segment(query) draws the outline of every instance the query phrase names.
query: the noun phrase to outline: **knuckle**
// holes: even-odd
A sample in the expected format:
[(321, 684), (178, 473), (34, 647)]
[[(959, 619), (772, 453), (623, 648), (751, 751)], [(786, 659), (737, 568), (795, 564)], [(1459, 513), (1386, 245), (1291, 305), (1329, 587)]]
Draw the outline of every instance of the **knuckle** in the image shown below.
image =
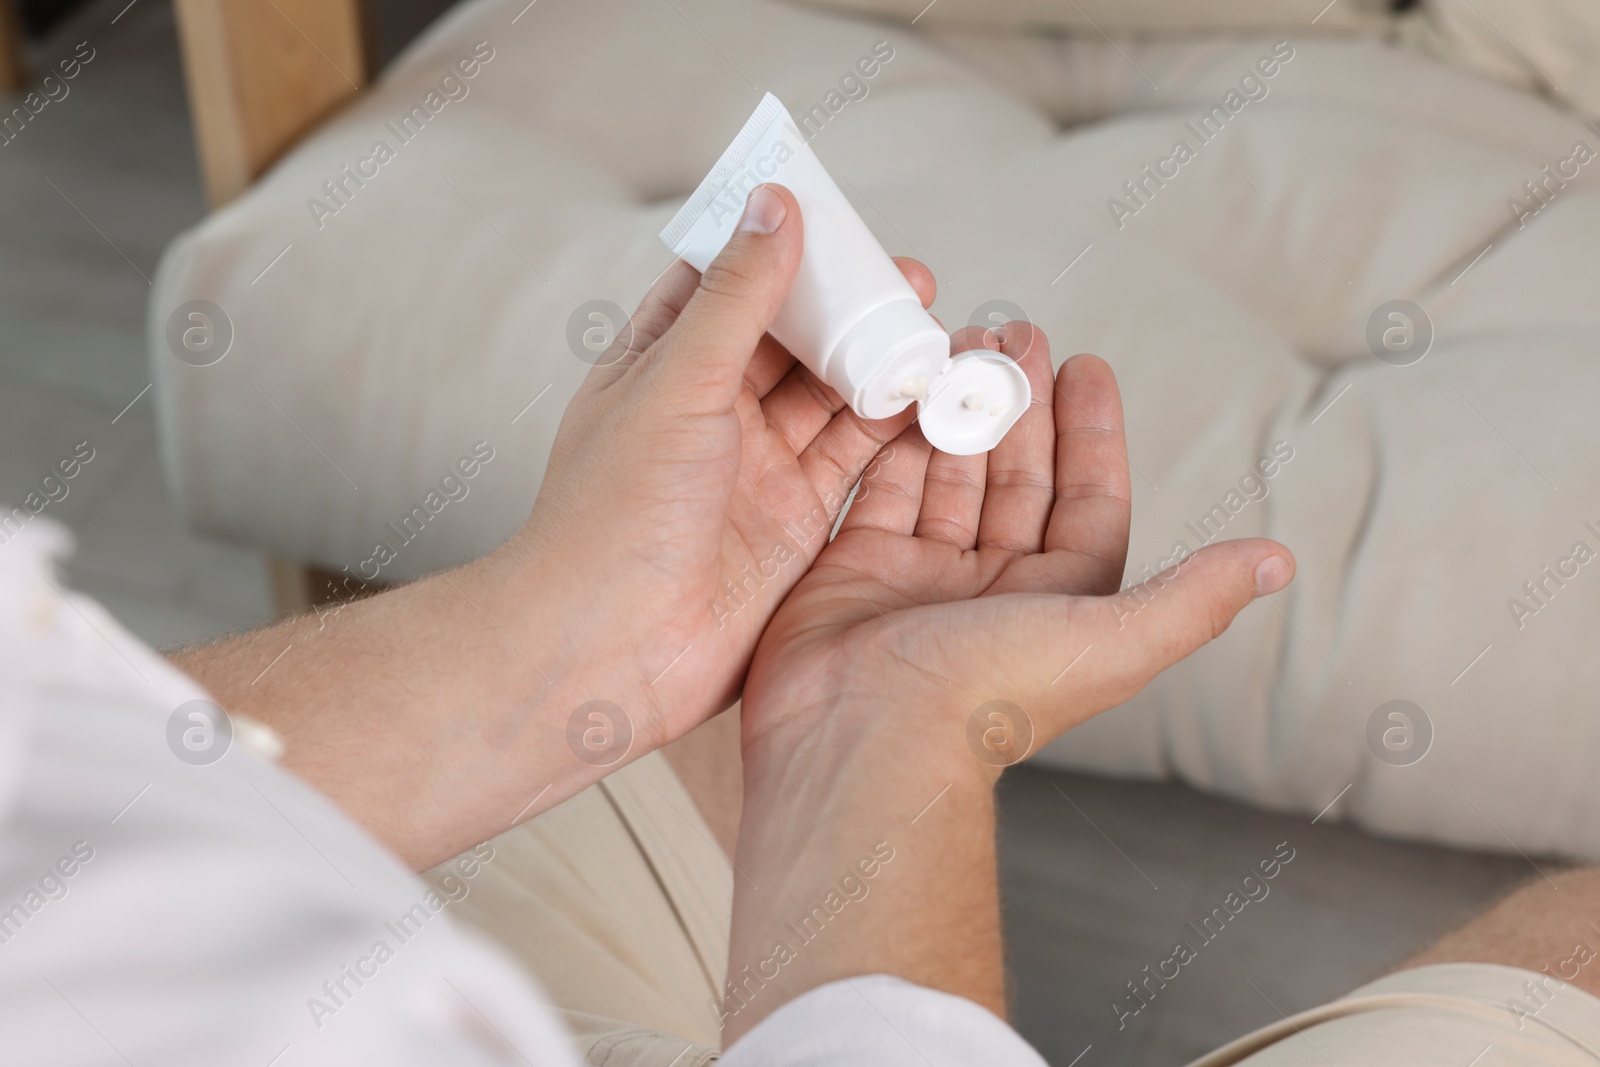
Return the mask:
[(738, 296), (759, 283), (760, 277), (755, 264), (737, 250), (732, 250), (712, 262), (702, 276), (701, 289), (714, 295), (726, 297)]
[(808, 400), (824, 410), (832, 412), (836, 411), (844, 405), (835, 392), (813, 373), (801, 363), (803, 371), (799, 378)]
[(985, 483), (983, 477), (963, 466), (954, 466), (928, 472), (925, 479), (927, 485), (958, 490), (963, 494), (976, 492), (981, 494)]
[(1207, 642), (1214, 640), (1227, 630), (1236, 614), (1232, 601), (1225, 591), (1213, 585), (1206, 593), (1204, 607), (1206, 622)]

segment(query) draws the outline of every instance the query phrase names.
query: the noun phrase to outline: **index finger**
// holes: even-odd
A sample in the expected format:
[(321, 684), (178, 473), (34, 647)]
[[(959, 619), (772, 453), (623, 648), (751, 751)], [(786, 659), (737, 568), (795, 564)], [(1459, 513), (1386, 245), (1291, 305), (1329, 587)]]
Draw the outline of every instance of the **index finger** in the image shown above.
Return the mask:
[(583, 383), (583, 388), (604, 388), (621, 377), (637, 360), (640, 354), (657, 341), (676, 320), (698, 286), (701, 273), (681, 258), (674, 261), (658, 276), (623, 327), (615, 329), (611, 346), (595, 360)]

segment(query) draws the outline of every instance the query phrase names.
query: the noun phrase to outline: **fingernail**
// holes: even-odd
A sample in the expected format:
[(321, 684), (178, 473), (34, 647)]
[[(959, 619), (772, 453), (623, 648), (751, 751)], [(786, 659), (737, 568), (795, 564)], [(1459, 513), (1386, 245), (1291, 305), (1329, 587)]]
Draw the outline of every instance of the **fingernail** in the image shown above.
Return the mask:
[(1290, 579), (1290, 569), (1287, 562), (1281, 556), (1273, 555), (1263, 560), (1256, 568), (1254, 578), (1258, 595), (1264, 596), (1275, 593), (1286, 587)]
[(737, 231), (764, 234), (774, 233), (782, 224), (787, 214), (786, 203), (769, 184), (756, 187), (749, 195), (743, 214), (737, 226)]

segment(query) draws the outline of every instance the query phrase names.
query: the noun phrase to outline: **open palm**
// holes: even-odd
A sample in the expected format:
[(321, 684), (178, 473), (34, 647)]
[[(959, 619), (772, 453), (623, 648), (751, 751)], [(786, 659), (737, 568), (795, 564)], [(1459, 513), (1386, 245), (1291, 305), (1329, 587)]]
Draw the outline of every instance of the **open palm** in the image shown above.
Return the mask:
[[(918, 726), (965, 725), (965, 715), (997, 699), (1022, 708), (1030, 727), (1006, 763), (1088, 717), (1125, 700), (1164, 668), (1216, 636), (1254, 595), (1282, 588), (1293, 569), (1288, 551), (1271, 541), (1255, 539), (1212, 545), (1135, 590), (1119, 592), (1127, 550), (1131, 498), (1120, 399), (1110, 367), (1095, 356), (1073, 356), (1053, 382), (1047, 340), (1026, 322), (1003, 329), (999, 348), (1027, 371), (1035, 402), (993, 453), (961, 458), (936, 452), (912, 426), (880, 453), (834, 540), (776, 614), (757, 650), (744, 694), (746, 746), (811, 708), (876, 702), (917, 718)], [(956, 337), (957, 349), (995, 343), (995, 332), (972, 331)]]

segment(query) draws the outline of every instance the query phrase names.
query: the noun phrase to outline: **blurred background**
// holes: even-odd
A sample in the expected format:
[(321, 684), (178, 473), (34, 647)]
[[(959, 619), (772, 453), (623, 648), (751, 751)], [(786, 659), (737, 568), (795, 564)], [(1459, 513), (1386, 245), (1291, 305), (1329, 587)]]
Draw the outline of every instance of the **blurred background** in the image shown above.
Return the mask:
[[(814, 121), (814, 147), (887, 248), (931, 264), (946, 325), (1027, 317), (1048, 329), (1057, 358), (1092, 349), (1115, 365), (1127, 399), (1137, 505), (1130, 570), (1219, 535), (1275, 535), (1298, 553), (1299, 581), (1133, 702), (1007, 775), (1002, 791), (1006, 913), (1019, 1029), (1062, 1067), (1174, 1063), (1378, 976), (1518, 883), (1600, 855), (1593, 714), (1600, 593), (1574, 543), (1600, 547), (1595, 342), (1600, 339), (1594, 146), (1600, 146), (1600, 22), (1577, 3), (1208, 0), (1197, 4), (711, 0), (108, 0), (1, 0), (0, 500), (70, 526), (78, 542), (65, 574), (149, 644), (170, 648), (413, 577), (488, 550), (528, 513), (560, 411), (593, 358), (572, 327), (604, 303), (613, 331), (671, 258), (655, 236), (767, 88)], [(1294, 861), (1150, 1006), (1122, 1020), (1128, 989), (1262, 860), (1287, 847)], [(460, 503), (417, 510), (443, 473), (481, 441), (497, 451)]]
[[(152, 278), (167, 242), (207, 215), (172, 6), (166, 2), (98, 3), (87, 0), (24, 0), (6, 13), (16, 18), (7, 111), (86, 40), (96, 55), (59, 104), (52, 102), (0, 156), (0, 272), (0, 500), (19, 501), (80, 441), (89, 441), (97, 454), (48, 512), (75, 531), (79, 547), (66, 568), (74, 586), (101, 601), (134, 633), (158, 648), (272, 620), (274, 611), (268, 563), (261, 551), (189, 530), (162, 472), (144, 331)], [(450, 5), (424, 0), (374, 3), (369, 31), (373, 58), (381, 66)]]

